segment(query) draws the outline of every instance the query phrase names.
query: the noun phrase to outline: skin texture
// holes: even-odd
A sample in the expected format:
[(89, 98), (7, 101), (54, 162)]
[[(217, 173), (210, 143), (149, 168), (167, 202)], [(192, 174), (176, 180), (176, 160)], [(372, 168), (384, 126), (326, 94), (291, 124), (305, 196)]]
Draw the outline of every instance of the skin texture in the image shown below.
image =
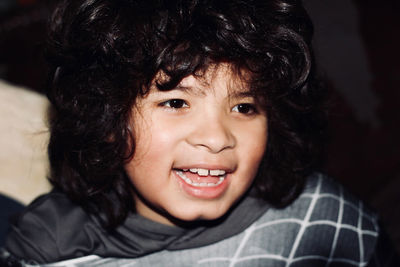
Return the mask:
[[(242, 197), (252, 184), (267, 144), (267, 117), (264, 111), (259, 109), (253, 97), (248, 94), (248, 88), (244, 82), (232, 74), (228, 65), (211, 66), (201, 77), (187, 76), (176, 88), (169, 91), (159, 91), (154, 83), (148, 94), (138, 99), (133, 111), (131, 123), (136, 140), (135, 155), (124, 167), (136, 190), (135, 203), (138, 213), (154, 221), (166, 224), (174, 224), (178, 221), (211, 220), (221, 217)], [(177, 175), (176, 170), (190, 168), (218, 169), (226, 171), (226, 175), (221, 185), (213, 187), (194, 187), (187, 184)], [(216, 182), (218, 177), (202, 177), (188, 173), (193, 181), (202, 182)], [(158, 75), (155, 80), (165, 78), (165, 75)]]

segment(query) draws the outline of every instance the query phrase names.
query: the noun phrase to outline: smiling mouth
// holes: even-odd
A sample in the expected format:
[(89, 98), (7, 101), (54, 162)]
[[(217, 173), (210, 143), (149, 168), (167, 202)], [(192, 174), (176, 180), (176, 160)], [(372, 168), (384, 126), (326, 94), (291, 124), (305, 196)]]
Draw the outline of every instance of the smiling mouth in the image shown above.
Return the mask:
[(176, 169), (174, 170), (176, 173), (185, 183), (194, 187), (216, 187), (224, 181), (226, 177), (226, 172), (223, 170), (211, 170), (195, 168), (190, 169)]

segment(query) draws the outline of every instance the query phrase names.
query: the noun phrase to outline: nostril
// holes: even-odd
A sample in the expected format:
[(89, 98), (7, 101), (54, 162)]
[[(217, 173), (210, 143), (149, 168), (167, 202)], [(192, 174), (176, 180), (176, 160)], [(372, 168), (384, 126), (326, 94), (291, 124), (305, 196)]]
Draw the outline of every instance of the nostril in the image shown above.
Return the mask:
[(235, 139), (233, 135), (228, 131), (226, 129), (222, 129), (222, 127), (218, 128), (214, 126), (210, 128), (204, 127), (203, 129), (199, 129), (195, 131), (189, 136), (188, 141), (191, 145), (206, 149), (213, 153), (217, 153), (229, 148), (233, 148), (235, 145)]

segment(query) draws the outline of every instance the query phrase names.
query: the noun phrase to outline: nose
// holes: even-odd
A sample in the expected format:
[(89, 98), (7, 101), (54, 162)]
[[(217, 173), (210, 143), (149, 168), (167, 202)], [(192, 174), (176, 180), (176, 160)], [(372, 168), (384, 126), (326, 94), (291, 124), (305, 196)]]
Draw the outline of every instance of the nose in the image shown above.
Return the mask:
[(218, 153), (227, 149), (234, 148), (236, 144), (236, 140), (233, 132), (232, 126), (227, 118), (221, 114), (214, 112), (209, 111), (201, 114), (195, 119), (193, 121), (192, 130), (187, 139), (188, 143), (196, 147), (205, 149), (212, 153)]

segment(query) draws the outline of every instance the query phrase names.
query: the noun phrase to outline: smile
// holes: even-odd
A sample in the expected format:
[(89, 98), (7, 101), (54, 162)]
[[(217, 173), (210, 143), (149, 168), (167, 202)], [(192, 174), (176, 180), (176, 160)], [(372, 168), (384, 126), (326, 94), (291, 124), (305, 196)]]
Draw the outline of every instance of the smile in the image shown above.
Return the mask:
[(211, 170), (196, 168), (192, 168), (190, 169), (175, 170), (176, 173), (185, 183), (194, 187), (215, 187), (221, 184), (224, 180), (226, 176), (226, 172), (223, 170)]

